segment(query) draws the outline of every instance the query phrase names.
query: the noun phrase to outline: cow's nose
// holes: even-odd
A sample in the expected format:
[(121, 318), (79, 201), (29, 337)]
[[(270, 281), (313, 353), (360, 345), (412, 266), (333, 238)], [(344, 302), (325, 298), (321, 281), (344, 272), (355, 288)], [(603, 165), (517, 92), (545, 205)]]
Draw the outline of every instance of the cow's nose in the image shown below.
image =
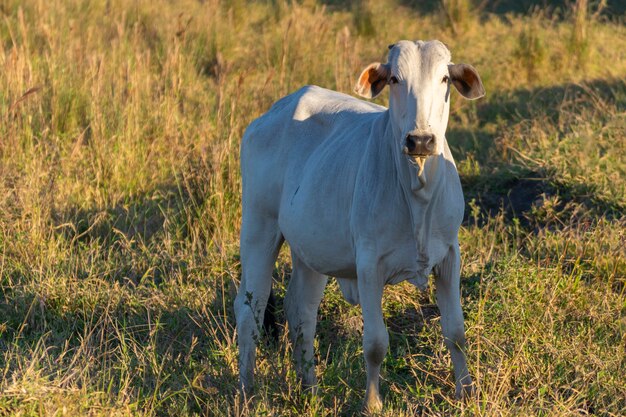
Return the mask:
[(430, 134), (424, 134), (422, 135), (408, 135), (406, 138), (406, 147), (409, 154), (418, 155), (429, 155), (433, 153), (435, 144), (434, 135)]

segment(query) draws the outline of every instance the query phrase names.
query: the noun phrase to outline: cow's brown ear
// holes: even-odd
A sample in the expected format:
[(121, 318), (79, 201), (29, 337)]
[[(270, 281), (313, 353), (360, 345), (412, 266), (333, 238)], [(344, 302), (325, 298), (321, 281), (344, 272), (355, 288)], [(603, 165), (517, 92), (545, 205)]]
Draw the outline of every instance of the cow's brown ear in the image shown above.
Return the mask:
[(374, 98), (381, 93), (387, 83), (388, 73), (389, 71), (388, 66), (380, 63), (372, 63), (365, 68), (361, 74), (355, 86), (354, 91), (361, 96), (367, 98)]
[(467, 64), (450, 64), (448, 66), (450, 79), (455, 87), (465, 98), (472, 99), (476, 99), (485, 96), (485, 90), (479, 75), (475, 68)]

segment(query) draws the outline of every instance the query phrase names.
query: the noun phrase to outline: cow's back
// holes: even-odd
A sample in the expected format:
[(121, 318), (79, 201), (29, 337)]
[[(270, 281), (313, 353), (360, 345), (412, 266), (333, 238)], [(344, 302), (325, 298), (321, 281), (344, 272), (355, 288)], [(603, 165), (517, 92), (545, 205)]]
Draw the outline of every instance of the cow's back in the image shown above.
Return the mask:
[(312, 155), (317, 155), (322, 146), (332, 149), (336, 145), (340, 148), (349, 148), (353, 142), (357, 146), (369, 132), (368, 124), (386, 108), (340, 93), (313, 86), (306, 86), (276, 102), (267, 113), (255, 120), (248, 126), (242, 140), (241, 153), (242, 187), (245, 218), (247, 209), (263, 213), (278, 218), (280, 202), (285, 187), (296, 184), (307, 168), (307, 164)]

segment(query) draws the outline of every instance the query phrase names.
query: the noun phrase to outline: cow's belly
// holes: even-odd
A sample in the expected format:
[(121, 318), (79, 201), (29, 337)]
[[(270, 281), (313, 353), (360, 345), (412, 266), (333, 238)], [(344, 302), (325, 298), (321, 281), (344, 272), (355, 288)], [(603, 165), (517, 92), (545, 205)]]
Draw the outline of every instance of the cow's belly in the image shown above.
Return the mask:
[(328, 250), (324, 250), (320, 251), (319, 248), (313, 248), (313, 251), (307, 251), (308, 248), (300, 248), (298, 249), (294, 249), (294, 253), (308, 265), (312, 269), (324, 275), (335, 277), (355, 278), (357, 277), (355, 264), (354, 260), (347, 257), (340, 257)]
[(341, 210), (340, 205), (328, 203), (329, 199), (323, 198), (311, 191), (304, 184), (292, 192), (288, 191), (284, 194), (292, 198), (285, 198), (279, 213), (279, 226), (282, 233), (295, 255), (311, 268), (320, 273), (331, 276), (356, 277), (356, 271), (354, 251), (349, 227), (348, 210)]
[[(313, 270), (326, 275), (337, 277), (356, 278), (356, 270), (355, 259), (350, 245), (347, 242), (336, 239), (339, 237), (336, 232), (326, 236), (321, 236), (318, 234), (306, 235), (299, 231), (292, 230), (289, 226), (285, 227), (281, 226), (281, 230), (285, 238), (294, 254)], [(324, 233), (320, 227), (319, 232)]]

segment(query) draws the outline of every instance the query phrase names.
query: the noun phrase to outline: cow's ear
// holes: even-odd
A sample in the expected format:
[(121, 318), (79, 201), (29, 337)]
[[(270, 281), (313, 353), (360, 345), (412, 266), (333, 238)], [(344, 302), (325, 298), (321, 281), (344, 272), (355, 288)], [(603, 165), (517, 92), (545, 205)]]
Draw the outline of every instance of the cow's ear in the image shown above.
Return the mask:
[(475, 68), (467, 64), (450, 64), (448, 66), (450, 79), (455, 87), (465, 98), (472, 99), (476, 99), (485, 96), (485, 90), (479, 75)]
[(387, 83), (388, 79), (389, 69), (387, 65), (379, 63), (372, 63), (365, 68), (361, 74), (355, 86), (354, 91), (361, 96), (367, 98), (374, 98), (381, 93)]

